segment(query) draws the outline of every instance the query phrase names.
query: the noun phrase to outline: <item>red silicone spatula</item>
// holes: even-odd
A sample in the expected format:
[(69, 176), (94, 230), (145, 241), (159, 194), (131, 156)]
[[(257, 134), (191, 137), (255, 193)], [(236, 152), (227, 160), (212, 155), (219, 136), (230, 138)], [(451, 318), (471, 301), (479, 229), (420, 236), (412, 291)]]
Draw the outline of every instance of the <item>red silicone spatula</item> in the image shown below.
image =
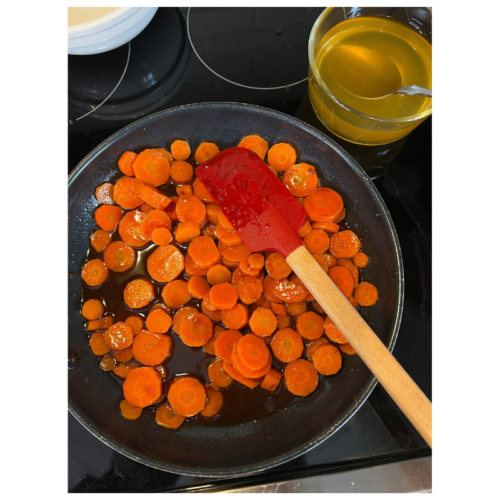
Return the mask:
[(432, 407), (430, 402), (326, 273), (322, 269), (303, 244), (298, 235), (298, 230), (306, 215), (305, 211), (288, 190), (276, 177), (258, 155), (245, 148), (228, 148), (195, 169), (197, 175), (249, 249), (254, 252), (273, 250), (280, 252), (290, 266), (363, 360), (429, 445), (432, 446)]

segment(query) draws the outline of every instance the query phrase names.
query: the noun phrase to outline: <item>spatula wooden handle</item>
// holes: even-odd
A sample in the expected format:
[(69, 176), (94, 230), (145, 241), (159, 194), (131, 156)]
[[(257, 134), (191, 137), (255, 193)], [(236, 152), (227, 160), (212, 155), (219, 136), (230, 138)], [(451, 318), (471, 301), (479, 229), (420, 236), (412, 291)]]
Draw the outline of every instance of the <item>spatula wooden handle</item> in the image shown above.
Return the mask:
[(332, 320), (382, 385), (428, 444), (432, 448), (432, 406), (430, 401), (391, 354), (386, 347), (315, 260), (305, 246), (301, 246), (288, 255), (286, 261)]

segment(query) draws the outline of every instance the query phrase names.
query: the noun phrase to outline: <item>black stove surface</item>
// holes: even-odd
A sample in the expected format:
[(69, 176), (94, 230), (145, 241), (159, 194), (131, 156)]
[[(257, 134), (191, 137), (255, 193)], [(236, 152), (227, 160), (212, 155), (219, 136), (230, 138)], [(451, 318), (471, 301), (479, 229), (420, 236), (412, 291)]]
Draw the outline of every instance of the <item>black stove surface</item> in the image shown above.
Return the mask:
[[(328, 133), (314, 115), (307, 94), (307, 82), (295, 83), (307, 78), (307, 37), (322, 8), (250, 9), (192, 9), (190, 13), (190, 43), (186, 22), (188, 9), (160, 8), (151, 23), (128, 44), (107, 53), (93, 56), (69, 56), (68, 112), (69, 126), (69, 172), (94, 148), (111, 135), (133, 121), (157, 111), (189, 103), (227, 101), (255, 104), (287, 113), (308, 122), (331, 137), (349, 152), (372, 177), (392, 216), (401, 245), (405, 276), (405, 291), (403, 317), (394, 355), (427, 396), (432, 400), (432, 350), (431, 185), (432, 120), (428, 119), (406, 138), (387, 146), (365, 148), (345, 142)], [(68, 413), (69, 492), (219, 491), (230, 488), (266, 483), (432, 455), (431, 451), (381, 386), (377, 385), (371, 396), (350, 421), (328, 440), (297, 459), (259, 474), (226, 480), (180, 476), (144, 466), (112, 450), (92, 435)], [(254, 87), (279, 87), (272, 90), (260, 90)], [(280, 60), (280, 71), (273, 73)]]

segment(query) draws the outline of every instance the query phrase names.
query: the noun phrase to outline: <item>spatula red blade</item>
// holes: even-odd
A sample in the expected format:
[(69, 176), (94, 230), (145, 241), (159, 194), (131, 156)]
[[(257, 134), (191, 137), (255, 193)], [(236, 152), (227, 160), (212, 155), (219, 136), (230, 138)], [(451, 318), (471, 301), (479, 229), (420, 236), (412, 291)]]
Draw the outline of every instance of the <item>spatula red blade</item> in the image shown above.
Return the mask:
[(258, 155), (248, 149), (236, 147), (224, 150), (196, 168), (196, 173), (199, 178), (240, 236), (245, 244), (251, 251), (276, 250), (286, 257), (302, 244), (297, 231), (305, 220), (306, 212), (289, 191), (276, 177)]

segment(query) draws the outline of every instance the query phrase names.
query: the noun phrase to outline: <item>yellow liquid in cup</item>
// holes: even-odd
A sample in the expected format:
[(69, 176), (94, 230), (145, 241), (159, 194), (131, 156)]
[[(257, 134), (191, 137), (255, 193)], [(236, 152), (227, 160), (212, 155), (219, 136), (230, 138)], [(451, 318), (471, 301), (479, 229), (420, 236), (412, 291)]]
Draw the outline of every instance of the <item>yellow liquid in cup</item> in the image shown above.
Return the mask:
[[(425, 97), (397, 95), (375, 100), (365, 98), (381, 96), (394, 91), (402, 85), (417, 85), (432, 89), (432, 48), (429, 42), (415, 30), (403, 23), (385, 17), (359, 17), (347, 20), (333, 27), (323, 38), (318, 45), (315, 58), (319, 74), (324, 83), (337, 99), (352, 109), (376, 118), (407, 118), (418, 114), (430, 108), (433, 100)], [(419, 124), (422, 120), (401, 125), (395, 131), (376, 121), (362, 120), (341, 106), (334, 105), (314, 78), (310, 78), (309, 91), (312, 104), (318, 116), (325, 126), (344, 139), (361, 144), (381, 144), (391, 142), (405, 135)], [(394, 71), (400, 81), (396, 82)]]

